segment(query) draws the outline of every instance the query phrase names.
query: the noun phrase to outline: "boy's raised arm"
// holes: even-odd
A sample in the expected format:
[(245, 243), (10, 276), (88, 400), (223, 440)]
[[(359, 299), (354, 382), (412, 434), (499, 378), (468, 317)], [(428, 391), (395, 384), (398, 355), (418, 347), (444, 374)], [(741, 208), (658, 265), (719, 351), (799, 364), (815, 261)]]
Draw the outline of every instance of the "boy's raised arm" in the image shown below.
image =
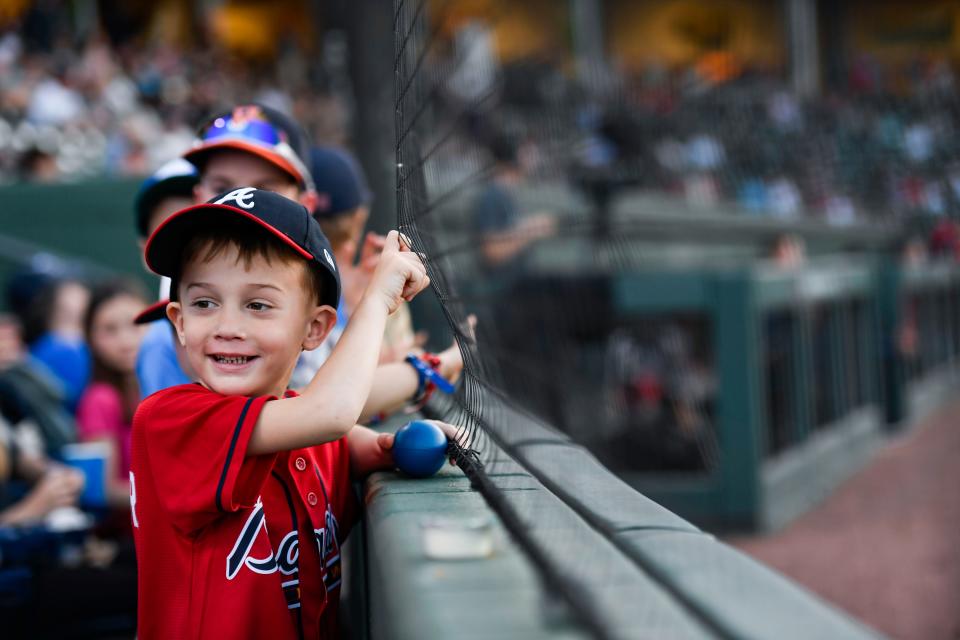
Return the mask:
[(353, 313), (348, 325), (329, 358), (298, 397), (286, 399), (282, 402), (268, 402), (261, 412), (247, 448), (247, 455), (257, 455), (299, 448), (335, 440), (347, 434), (360, 416), (371, 390), (377, 365), (387, 316), (395, 311), (402, 300), (410, 300), (429, 285), (429, 279), (418, 255), (412, 252), (396, 230), (388, 234), (380, 261), (362, 300)]

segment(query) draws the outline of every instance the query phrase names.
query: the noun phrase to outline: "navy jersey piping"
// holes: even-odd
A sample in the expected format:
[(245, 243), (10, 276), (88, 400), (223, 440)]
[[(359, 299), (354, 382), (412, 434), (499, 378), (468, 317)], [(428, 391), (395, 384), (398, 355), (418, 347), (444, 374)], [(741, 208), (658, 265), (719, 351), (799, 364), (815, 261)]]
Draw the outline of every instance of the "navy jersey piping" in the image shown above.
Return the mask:
[(249, 398), (243, 408), (236, 424), (227, 455), (217, 488), (215, 499), (217, 510), (221, 512), (225, 512), (222, 505), (221, 495), (240, 433), (246, 417), (248, 410), (254, 399), (255, 398)]

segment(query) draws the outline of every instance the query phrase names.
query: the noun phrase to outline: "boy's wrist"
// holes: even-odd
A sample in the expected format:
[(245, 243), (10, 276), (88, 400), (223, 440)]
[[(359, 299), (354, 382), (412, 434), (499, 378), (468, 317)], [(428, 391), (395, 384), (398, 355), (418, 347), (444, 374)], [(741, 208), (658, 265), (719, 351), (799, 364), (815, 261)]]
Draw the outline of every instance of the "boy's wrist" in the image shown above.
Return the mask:
[(386, 296), (377, 291), (373, 291), (369, 286), (357, 305), (357, 309), (350, 315), (353, 315), (361, 309), (368, 308), (375, 312), (382, 312), (384, 316), (390, 316), (390, 306)]

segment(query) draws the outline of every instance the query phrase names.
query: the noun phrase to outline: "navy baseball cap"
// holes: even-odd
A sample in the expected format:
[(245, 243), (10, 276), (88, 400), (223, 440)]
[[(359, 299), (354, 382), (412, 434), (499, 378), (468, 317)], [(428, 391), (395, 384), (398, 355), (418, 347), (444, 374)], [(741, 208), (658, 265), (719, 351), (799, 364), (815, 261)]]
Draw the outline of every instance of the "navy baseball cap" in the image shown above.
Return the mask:
[(177, 158), (164, 164), (152, 175), (143, 182), (136, 196), (134, 205), (136, 216), (136, 227), (141, 237), (146, 237), (148, 233), (147, 225), (154, 208), (163, 198), (170, 196), (180, 196), (191, 197), (193, 193), (193, 188), (198, 181), (198, 174), (195, 166), (182, 158)]
[[(323, 285), (320, 303), (337, 308), (340, 296), (340, 279), (331, 246), (319, 226), (304, 206), (276, 193), (251, 187), (243, 187), (219, 195), (206, 203), (192, 206), (175, 213), (160, 225), (146, 243), (145, 258), (147, 265), (157, 274), (170, 277), (176, 283), (181, 265), (182, 249), (190, 238), (199, 228), (213, 225), (247, 224), (270, 233), (306, 260), (322, 275)], [(176, 284), (171, 287), (171, 299), (176, 300)]]
[(182, 156), (200, 169), (211, 152), (218, 149), (236, 149), (248, 152), (259, 157), (276, 166), (294, 178), (300, 187), (308, 191), (314, 190), (313, 180), (305, 162), (309, 152), (309, 140), (305, 131), (289, 116), (268, 107), (254, 103), (238, 106), (214, 115), (200, 129), (191, 149)]
[(336, 147), (321, 146), (312, 148), (310, 153), (311, 169), (318, 199), (313, 214), (320, 218), (330, 218), (353, 210), (371, 201), (372, 196), (362, 169), (354, 156), (347, 151)]

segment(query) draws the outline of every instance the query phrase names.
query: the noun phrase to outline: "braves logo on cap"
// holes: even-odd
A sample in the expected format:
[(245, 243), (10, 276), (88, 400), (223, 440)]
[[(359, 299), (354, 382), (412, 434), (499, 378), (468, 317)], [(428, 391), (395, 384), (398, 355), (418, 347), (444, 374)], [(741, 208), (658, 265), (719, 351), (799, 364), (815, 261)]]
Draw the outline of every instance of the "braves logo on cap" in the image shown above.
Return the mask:
[(252, 209), (254, 205), (253, 199), (254, 193), (258, 190), (254, 187), (243, 187), (230, 192), (214, 202), (214, 204), (224, 204), (229, 201), (235, 202), (237, 206), (246, 209)]

